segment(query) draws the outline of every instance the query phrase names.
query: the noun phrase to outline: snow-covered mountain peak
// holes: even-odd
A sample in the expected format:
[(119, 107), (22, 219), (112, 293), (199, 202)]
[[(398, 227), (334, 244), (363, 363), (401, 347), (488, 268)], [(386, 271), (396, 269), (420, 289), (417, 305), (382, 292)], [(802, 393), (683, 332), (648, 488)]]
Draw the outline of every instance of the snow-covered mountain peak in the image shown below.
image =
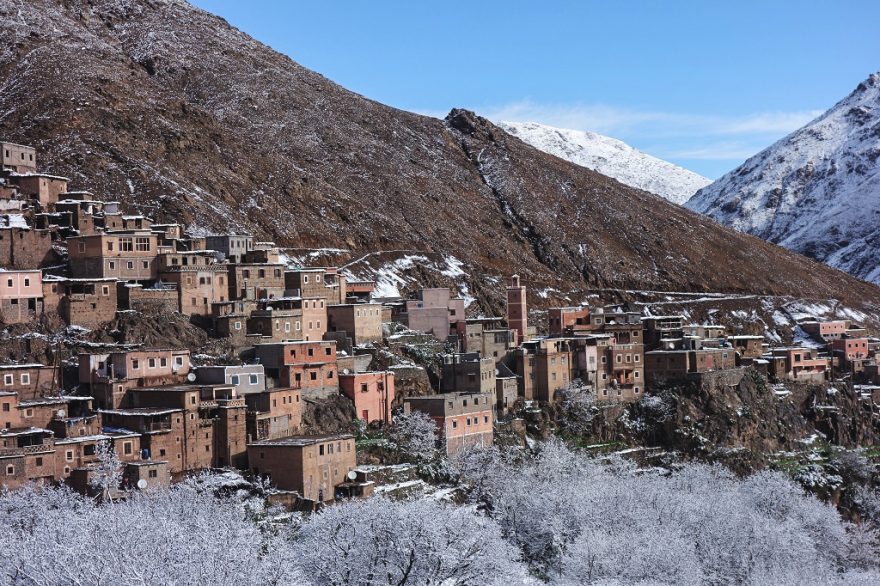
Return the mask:
[(699, 189), (709, 184), (710, 180), (688, 170), (640, 151), (619, 140), (592, 132), (558, 128), (532, 122), (501, 122), (497, 124), (506, 131), (534, 147), (545, 152), (613, 178), (626, 185), (654, 193), (678, 204), (683, 204)]
[(880, 264), (876, 261), (880, 246), (880, 145), (880, 74), (875, 73), (862, 82), (852, 93), (818, 118), (748, 160), (744, 164), (697, 193), (685, 206), (739, 230), (748, 232), (810, 256), (870, 281), (880, 283)]

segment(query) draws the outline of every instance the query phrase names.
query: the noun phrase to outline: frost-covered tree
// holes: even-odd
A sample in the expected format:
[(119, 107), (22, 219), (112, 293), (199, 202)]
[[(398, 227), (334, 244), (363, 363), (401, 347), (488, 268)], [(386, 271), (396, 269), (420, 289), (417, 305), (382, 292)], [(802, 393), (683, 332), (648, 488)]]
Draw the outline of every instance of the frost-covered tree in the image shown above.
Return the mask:
[(89, 482), (92, 488), (97, 492), (101, 499), (108, 501), (112, 501), (113, 492), (118, 489), (122, 478), (121, 463), (110, 440), (103, 440), (98, 442), (95, 447), (96, 462), (92, 467), (93, 474)]
[(392, 424), (389, 428), (386, 436), (390, 446), (400, 457), (412, 459), (419, 462), (431, 461), (437, 453), (437, 427), (433, 420), (425, 413), (418, 411), (413, 411), (409, 413), (402, 413), (395, 416)]
[[(464, 469), (463, 474), (507, 536), (518, 547), (535, 572), (548, 580), (568, 584), (755, 584), (788, 583), (793, 575), (807, 582), (836, 584), (845, 569), (851, 569), (855, 550), (862, 550), (859, 560), (876, 559), (876, 546), (857, 538), (833, 508), (805, 494), (798, 485), (779, 473), (761, 473), (741, 481), (721, 466), (691, 465), (663, 473), (639, 470), (633, 464), (612, 457), (607, 461), (589, 458), (556, 442), (547, 442), (535, 457), (498, 459), (495, 465)], [(877, 567), (860, 564), (861, 579)]]
[(519, 556), (517, 549), (504, 540), (496, 523), (467, 509), (426, 500), (396, 501), (374, 498), (364, 501), (355, 501), (330, 507), (318, 514), (313, 515), (291, 534), (293, 558), (299, 560), (305, 573), (316, 586), (376, 585), (381, 584), (427, 586), (495, 585), (521, 583), (525, 577), (525, 568), (516, 560)]
[(575, 380), (565, 387), (556, 391), (557, 423), (561, 432), (568, 434), (579, 435), (592, 431), (592, 423), (596, 413), (594, 408), (596, 400), (595, 392), (579, 380)]

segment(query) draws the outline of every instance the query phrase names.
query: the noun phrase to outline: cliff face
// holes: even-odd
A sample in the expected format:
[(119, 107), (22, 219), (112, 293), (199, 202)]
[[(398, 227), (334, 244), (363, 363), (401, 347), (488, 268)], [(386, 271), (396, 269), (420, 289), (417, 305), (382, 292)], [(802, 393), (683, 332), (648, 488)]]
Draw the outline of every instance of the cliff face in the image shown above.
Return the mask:
[(158, 220), (184, 222), (193, 233), (238, 228), (286, 246), (339, 249), (333, 260), (341, 264), (376, 250), (421, 254), (441, 266), (437, 279), (460, 280), (478, 300), (500, 295), (501, 279), (517, 271), (530, 286), (575, 290), (594, 286), (681, 291), (730, 291), (840, 298), (857, 305), (880, 302), (878, 289), (785, 250), (731, 230), (656, 197), (534, 149), (471, 112), (455, 110), (443, 121), (389, 108), (355, 94), (302, 67), (209, 14), (177, 0), (7, 0), (0, 5), (0, 30), (5, 41), (0, 51), (0, 137), (38, 146), (42, 170), (71, 177), (75, 188), (90, 188), (102, 199), (115, 199)]

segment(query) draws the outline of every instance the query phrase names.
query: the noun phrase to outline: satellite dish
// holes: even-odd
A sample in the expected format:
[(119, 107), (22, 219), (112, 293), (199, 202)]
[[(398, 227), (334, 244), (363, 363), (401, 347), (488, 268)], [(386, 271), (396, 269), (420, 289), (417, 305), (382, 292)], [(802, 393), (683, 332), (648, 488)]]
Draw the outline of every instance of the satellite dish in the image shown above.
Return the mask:
[(351, 373), (350, 372), (348, 368), (344, 368), (343, 370), (343, 374), (347, 375)]
[(66, 417), (66, 413), (65, 410), (58, 410), (56, 414), (56, 415), (59, 419), (63, 419)]
[(187, 381), (191, 382), (195, 382), (196, 378), (196, 374), (192, 372), (189, 372), (186, 377)]
[(136, 484), (138, 489), (142, 490), (146, 489), (148, 484), (146, 480), (144, 479), (139, 479)]
[(356, 480), (357, 476), (357, 473), (353, 470), (352, 470), (347, 473), (347, 475), (348, 479), (352, 481)]

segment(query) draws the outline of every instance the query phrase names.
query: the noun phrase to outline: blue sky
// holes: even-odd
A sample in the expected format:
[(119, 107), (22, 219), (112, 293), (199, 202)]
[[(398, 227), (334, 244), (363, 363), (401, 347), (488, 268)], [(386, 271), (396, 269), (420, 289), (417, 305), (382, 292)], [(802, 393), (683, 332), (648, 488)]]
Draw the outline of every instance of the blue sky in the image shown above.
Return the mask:
[(714, 179), (831, 106), (880, 66), (879, 1), (747, 1), (663, 2), (633, 1), (595, 2), (535, 1), (393, 1), (193, 0), (196, 5), (226, 18), (232, 25), (351, 90), (395, 107), (441, 116), (453, 107), (466, 107), (495, 120), (532, 121), (604, 133)]

